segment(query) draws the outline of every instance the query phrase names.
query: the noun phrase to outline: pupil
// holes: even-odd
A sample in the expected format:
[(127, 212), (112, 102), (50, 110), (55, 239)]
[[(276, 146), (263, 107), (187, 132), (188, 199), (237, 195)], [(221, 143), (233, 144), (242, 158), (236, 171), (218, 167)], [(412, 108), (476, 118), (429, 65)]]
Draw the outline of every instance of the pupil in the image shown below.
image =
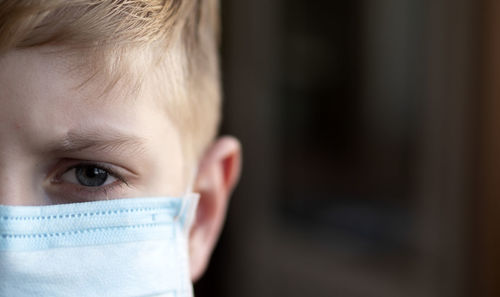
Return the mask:
[(108, 173), (103, 169), (92, 166), (82, 166), (76, 168), (75, 174), (78, 181), (81, 185), (89, 187), (97, 187), (103, 185), (106, 181), (108, 177)]

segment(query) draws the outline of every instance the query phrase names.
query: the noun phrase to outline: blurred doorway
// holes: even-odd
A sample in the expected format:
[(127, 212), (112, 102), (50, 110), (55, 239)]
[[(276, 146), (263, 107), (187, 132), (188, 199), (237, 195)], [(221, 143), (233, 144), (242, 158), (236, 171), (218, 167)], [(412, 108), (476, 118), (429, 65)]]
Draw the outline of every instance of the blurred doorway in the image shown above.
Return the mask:
[[(469, 0), (396, 0), (368, 1), (242, 0), (223, 2), (224, 37), (223, 62), (226, 101), (224, 115), (223, 132), (235, 135), (242, 140), (245, 156), (243, 177), (230, 206), (227, 225), (206, 276), (196, 285), (197, 296), (261, 296), (371, 297), (380, 296), (450, 297), (476, 296), (473, 272), (477, 271), (488, 275), (490, 290), (499, 271), (489, 261), (494, 258), (495, 248), (484, 249), (499, 237), (494, 236), (499, 217), (492, 214), (477, 224), (487, 224), (489, 231), (475, 238), (474, 218), (483, 215), (483, 208), (495, 209), (498, 194), (495, 176), (489, 182), (488, 203), (474, 208), (477, 194), (476, 169), (495, 160), (497, 149), (486, 150), (481, 165), (476, 167), (478, 149), (478, 113), (481, 100), (476, 100), (479, 88), (490, 88), (490, 104), (481, 108), (496, 110), (496, 81), (480, 87), (481, 70), (477, 62), (482, 49), (481, 2)], [(500, 117), (491, 111), (482, 147), (489, 148)], [(472, 237), (485, 243), (476, 252), (487, 252), (480, 267), (470, 257), (475, 245)], [(500, 48), (492, 47), (491, 53), (500, 53)]]

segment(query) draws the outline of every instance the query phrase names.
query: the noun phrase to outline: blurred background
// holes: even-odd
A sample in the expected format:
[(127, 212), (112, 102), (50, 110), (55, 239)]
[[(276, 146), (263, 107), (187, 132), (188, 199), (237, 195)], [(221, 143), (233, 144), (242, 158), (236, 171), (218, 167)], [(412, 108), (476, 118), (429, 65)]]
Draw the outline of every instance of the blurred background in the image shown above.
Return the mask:
[(230, 205), (226, 226), (207, 273), (195, 286), (196, 297), (338, 296), (343, 297), (421, 297), (500, 296), (500, 133), (500, 2), (493, 0), (330, 0), (222, 0), (223, 33), (222, 62), (225, 99), (222, 133), (235, 135), (242, 141), (244, 152), (243, 176)]

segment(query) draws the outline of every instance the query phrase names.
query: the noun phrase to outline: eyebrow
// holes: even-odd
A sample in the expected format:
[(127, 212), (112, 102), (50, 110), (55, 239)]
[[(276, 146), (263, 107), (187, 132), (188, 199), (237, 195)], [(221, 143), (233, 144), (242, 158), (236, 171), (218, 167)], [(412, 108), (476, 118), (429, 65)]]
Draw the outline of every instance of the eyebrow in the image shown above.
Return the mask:
[(97, 130), (70, 131), (62, 138), (50, 144), (51, 151), (58, 153), (75, 153), (87, 151), (98, 152), (100, 151), (108, 153), (129, 154), (137, 154), (143, 152), (145, 149), (145, 139), (134, 135), (128, 135), (116, 130), (108, 129), (101, 129)]

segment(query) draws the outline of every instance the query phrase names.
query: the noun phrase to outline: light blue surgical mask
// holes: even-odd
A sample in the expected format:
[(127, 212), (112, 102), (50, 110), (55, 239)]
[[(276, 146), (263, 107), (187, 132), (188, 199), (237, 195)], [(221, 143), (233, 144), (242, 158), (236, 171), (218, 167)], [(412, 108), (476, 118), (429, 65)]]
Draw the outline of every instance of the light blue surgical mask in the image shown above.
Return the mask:
[(0, 206), (0, 296), (49, 296), (53, 297), (62, 296), (153, 296), (186, 297), (192, 296), (192, 287), (190, 279), (187, 240), (187, 235), (198, 200), (198, 194), (189, 194), (179, 198), (136, 198), (44, 206)]

